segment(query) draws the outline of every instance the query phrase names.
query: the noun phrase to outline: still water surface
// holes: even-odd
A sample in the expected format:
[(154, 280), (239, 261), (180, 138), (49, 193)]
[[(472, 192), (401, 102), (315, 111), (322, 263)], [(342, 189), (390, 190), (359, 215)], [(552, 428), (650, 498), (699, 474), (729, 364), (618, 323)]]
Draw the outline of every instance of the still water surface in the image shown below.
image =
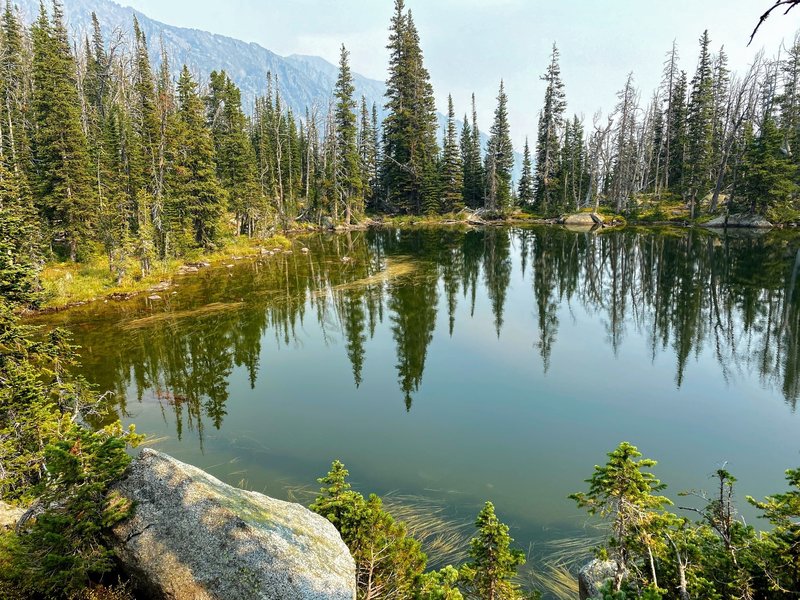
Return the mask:
[(455, 522), (471, 522), (485, 499), (490, 499), (520, 545), (540, 557), (554, 553), (554, 542), (583, 534), (586, 520), (566, 495), (578, 490), (605, 453), (626, 439), (660, 462), (655, 470), (674, 499), (681, 490), (711, 487), (709, 474), (723, 463), (739, 478), (739, 493), (759, 496), (784, 490), (783, 470), (800, 465), (800, 419), (794, 406), (800, 393), (800, 293), (796, 260), (800, 238), (780, 232), (758, 237), (722, 237), (704, 232), (633, 230), (598, 234), (549, 228), (379, 230), (337, 235), (317, 235), (295, 240), (294, 251), (187, 276), (160, 301), (94, 304), (44, 319), (69, 326), (81, 347), (86, 376), (102, 390), (113, 390), (121, 416), (160, 441), (157, 448), (210, 471), (221, 479), (282, 498), (308, 499), (298, 488), (313, 490), (334, 457), (345, 461), (358, 490), (418, 499)]

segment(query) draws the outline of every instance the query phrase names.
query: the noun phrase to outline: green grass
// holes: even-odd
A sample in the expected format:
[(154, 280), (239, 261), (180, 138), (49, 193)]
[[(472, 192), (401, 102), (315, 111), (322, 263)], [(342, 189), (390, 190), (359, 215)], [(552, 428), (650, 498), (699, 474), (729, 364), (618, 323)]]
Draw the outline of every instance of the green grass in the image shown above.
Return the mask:
[(125, 273), (119, 281), (109, 268), (109, 261), (106, 256), (97, 254), (79, 263), (67, 261), (47, 263), (39, 275), (44, 299), (42, 309), (55, 309), (117, 295), (127, 296), (145, 292), (164, 281), (170, 281), (185, 264), (204, 261), (213, 265), (228, 261), (235, 257), (249, 257), (258, 255), (261, 248), (289, 248), (292, 244), (285, 236), (277, 235), (266, 239), (253, 239), (242, 236), (225, 240), (220, 249), (211, 253), (193, 252), (182, 258), (154, 262), (148, 275), (143, 276), (137, 262), (132, 259), (125, 264)]

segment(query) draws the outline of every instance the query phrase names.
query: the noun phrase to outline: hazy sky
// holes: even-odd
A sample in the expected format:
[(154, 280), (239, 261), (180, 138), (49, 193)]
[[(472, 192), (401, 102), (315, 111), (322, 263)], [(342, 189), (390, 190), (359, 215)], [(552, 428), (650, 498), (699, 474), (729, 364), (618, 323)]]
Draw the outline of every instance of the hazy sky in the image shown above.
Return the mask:
[[(595, 110), (613, 108), (616, 92), (623, 86), (627, 73), (632, 71), (645, 100), (658, 83), (665, 53), (676, 39), (685, 69), (692, 74), (697, 56), (697, 37), (708, 27), (715, 52), (723, 43), (733, 69), (744, 70), (759, 49), (764, 48), (769, 56), (776, 54), (783, 39), (790, 42), (800, 25), (800, 10), (785, 17), (776, 12), (762, 28), (750, 49), (746, 45), (757, 18), (774, 0), (405, 0), (414, 15), (440, 110), (446, 109), (446, 95), (452, 92), (459, 115), (469, 109), (469, 93), (476, 92), (480, 122), (484, 130), (490, 122), (500, 78), (506, 81), (514, 142), (519, 146), (527, 134), (533, 139), (544, 88), (539, 78), (546, 66), (553, 41), (559, 46), (569, 111), (584, 115), (589, 125)], [(282, 55), (295, 53), (319, 55), (336, 64), (341, 42), (349, 48), (353, 70), (372, 78), (385, 79), (387, 30), (394, 0), (146, 0), (117, 0), (168, 24), (202, 29), (258, 43)]]

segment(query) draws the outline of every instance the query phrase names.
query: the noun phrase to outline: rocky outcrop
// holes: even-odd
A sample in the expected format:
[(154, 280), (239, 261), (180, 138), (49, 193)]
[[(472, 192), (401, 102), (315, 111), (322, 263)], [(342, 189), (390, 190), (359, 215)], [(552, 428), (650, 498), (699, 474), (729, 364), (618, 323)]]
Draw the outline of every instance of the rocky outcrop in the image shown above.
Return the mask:
[(596, 225), (602, 226), (604, 221), (600, 216), (595, 213), (578, 213), (565, 216), (562, 220), (562, 224), (570, 226), (585, 226), (592, 227)]
[(148, 597), (169, 600), (353, 600), (355, 596), (355, 564), (339, 534), (330, 522), (300, 505), (278, 500), (229, 486), (201, 470), (151, 449), (145, 449), (129, 468), (124, 479), (114, 485), (113, 490), (134, 502), (134, 515), (114, 528), (114, 548), (138, 589)]
[(748, 214), (731, 214), (729, 215), (722, 215), (702, 224), (703, 227), (712, 228), (772, 228), (773, 224), (761, 216)]
[(26, 511), (20, 508), (14, 507), (5, 503), (5, 502), (0, 501), (0, 530), (12, 529), (16, 528), (17, 524)]
[(613, 561), (606, 561), (595, 559), (590, 562), (580, 569), (578, 574), (579, 594), (580, 600), (586, 600), (596, 598), (601, 598), (600, 590), (607, 581), (613, 579), (616, 565)]

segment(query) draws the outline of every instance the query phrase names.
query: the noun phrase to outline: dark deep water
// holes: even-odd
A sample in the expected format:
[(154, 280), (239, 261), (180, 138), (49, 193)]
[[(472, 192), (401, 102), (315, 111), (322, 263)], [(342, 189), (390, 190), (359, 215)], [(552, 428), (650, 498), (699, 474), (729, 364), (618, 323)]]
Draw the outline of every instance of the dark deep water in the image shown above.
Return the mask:
[[(280, 497), (308, 499), (297, 487), (315, 488), (333, 458), (343, 459), (360, 491), (424, 498), (423, 506), (439, 507), (448, 519), (471, 522), (485, 499), (492, 499), (520, 546), (542, 557), (554, 554), (553, 542), (583, 534), (586, 519), (567, 498), (622, 439), (659, 461), (656, 471), (674, 500), (680, 490), (710, 487), (709, 474), (722, 463), (739, 478), (739, 493), (760, 496), (784, 490), (783, 470), (800, 465), (800, 419), (795, 408), (800, 391), (800, 293), (796, 261), (800, 238), (787, 232), (723, 237), (702, 231), (629, 229), (596, 234), (552, 228), (466, 230), (451, 228), (388, 230), (312, 236), (295, 240), (293, 252), (186, 277), (160, 301), (95, 304), (37, 320), (69, 326), (81, 347), (86, 377), (102, 390), (114, 390), (120, 415), (159, 440), (155, 447), (206, 469), (223, 480)], [(741, 505), (750, 522), (756, 514)]]

